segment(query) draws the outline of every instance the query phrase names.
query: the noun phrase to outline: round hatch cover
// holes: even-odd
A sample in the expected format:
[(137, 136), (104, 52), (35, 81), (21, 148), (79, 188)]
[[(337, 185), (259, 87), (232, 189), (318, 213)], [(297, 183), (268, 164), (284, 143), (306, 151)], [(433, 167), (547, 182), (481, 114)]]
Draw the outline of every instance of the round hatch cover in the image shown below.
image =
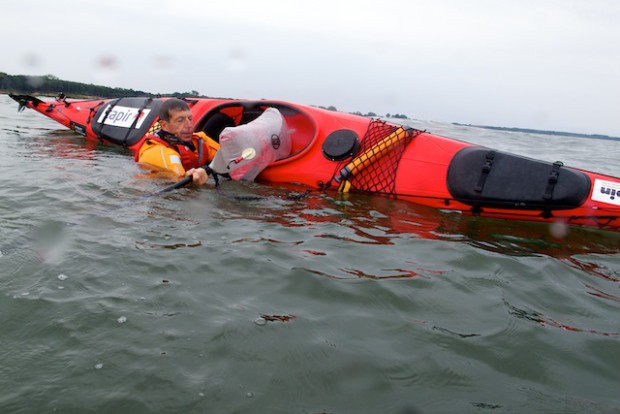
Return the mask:
[(333, 161), (341, 161), (356, 154), (360, 148), (359, 140), (357, 135), (354, 131), (346, 129), (341, 129), (333, 132), (327, 136), (322, 146), (323, 153), (326, 158)]

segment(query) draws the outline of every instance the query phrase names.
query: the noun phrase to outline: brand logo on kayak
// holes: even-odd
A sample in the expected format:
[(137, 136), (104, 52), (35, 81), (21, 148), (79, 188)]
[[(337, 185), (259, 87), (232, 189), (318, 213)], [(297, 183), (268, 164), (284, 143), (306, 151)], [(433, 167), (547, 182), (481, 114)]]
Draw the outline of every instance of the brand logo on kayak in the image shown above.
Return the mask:
[(281, 145), (281, 141), (279, 135), (275, 134), (272, 134), (271, 139), (271, 143), (273, 148), (277, 150), (280, 146)]
[(104, 110), (98, 120), (99, 123), (124, 128), (131, 128), (137, 117), (139, 117), (135, 123), (135, 127), (136, 129), (140, 128), (150, 111), (150, 109), (145, 109), (140, 112), (138, 108), (124, 107), (125, 106), (117, 106)]
[(616, 182), (605, 180), (595, 179), (594, 187), (592, 196), (592, 200), (601, 202), (620, 206), (620, 182)]

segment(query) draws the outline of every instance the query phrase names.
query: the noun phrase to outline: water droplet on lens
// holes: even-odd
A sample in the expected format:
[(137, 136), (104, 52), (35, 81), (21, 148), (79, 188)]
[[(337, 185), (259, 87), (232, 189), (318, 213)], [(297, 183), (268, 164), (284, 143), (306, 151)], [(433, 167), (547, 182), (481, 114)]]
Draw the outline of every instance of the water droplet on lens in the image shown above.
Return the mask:
[(564, 222), (560, 221), (556, 221), (551, 224), (550, 229), (550, 234), (554, 237), (560, 239), (565, 238), (570, 232), (570, 228), (568, 224)]

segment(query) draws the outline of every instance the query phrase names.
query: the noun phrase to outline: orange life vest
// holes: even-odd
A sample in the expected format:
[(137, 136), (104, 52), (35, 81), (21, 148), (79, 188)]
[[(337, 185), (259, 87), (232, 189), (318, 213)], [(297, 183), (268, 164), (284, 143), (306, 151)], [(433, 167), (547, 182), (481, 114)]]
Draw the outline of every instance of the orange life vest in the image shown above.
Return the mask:
[(182, 143), (174, 144), (169, 142), (154, 134), (146, 137), (141, 147), (135, 152), (134, 157), (135, 161), (140, 161), (140, 157), (144, 150), (144, 146), (160, 145), (169, 148), (178, 153), (183, 167), (186, 171), (192, 168), (196, 168), (202, 166), (212, 159), (219, 148), (219, 144), (212, 140), (203, 132), (193, 134), (192, 142), (194, 150)]

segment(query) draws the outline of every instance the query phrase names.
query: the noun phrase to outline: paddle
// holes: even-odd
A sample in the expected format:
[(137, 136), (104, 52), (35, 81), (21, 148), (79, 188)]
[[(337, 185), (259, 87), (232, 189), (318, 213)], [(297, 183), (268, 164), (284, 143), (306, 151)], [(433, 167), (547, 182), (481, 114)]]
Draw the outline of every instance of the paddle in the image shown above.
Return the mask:
[[(153, 195), (165, 193), (182, 187), (188, 184), (193, 181), (193, 177), (194, 176), (190, 175), (177, 182), (176, 183), (156, 192)], [(207, 164), (203, 166), (198, 168), (202, 168), (206, 170), (208, 175), (209, 174), (209, 170)], [(217, 178), (215, 178), (216, 182), (216, 187), (217, 185)], [(215, 174), (214, 177), (216, 177)]]
[[(176, 183), (165, 188), (151, 195), (156, 195), (164, 193), (169, 192), (182, 187), (192, 182), (193, 178), (191, 174)], [(230, 161), (229, 165), (232, 163), (237, 164), (244, 160), (249, 160), (253, 159), (256, 155), (256, 151), (253, 147), (249, 147), (244, 149), (239, 157)], [(208, 164), (198, 167), (204, 169), (207, 173), (207, 175), (212, 175), (214, 179), (216, 187), (219, 186), (218, 174), (209, 167)]]

